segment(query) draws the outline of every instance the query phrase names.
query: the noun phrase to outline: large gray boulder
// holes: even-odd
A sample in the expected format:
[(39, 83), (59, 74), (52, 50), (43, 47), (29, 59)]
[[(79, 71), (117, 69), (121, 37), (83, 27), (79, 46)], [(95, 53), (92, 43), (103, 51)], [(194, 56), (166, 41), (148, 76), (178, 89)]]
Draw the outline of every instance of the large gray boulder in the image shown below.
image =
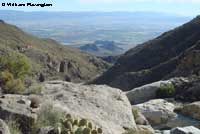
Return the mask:
[(138, 107), (138, 108), (147, 119), (150, 123), (150, 124), (155, 126), (156, 125), (160, 125), (168, 122), (169, 119), (170, 121), (170, 119), (175, 117), (176, 116), (174, 112), (173, 111), (175, 107), (172, 103), (168, 103), (168, 102), (162, 99), (158, 99), (156, 100), (152, 100), (145, 103), (139, 104), (135, 106)]
[(146, 102), (147, 101), (154, 99), (156, 99), (156, 93), (157, 91), (161, 86), (171, 84), (177, 89), (181, 88), (181, 87), (187, 83), (188, 83), (188, 80), (187, 79), (182, 77), (177, 77), (179, 78), (174, 78), (164, 81), (160, 81), (149, 84), (136, 88), (135, 88), (130, 91), (126, 92), (126, 94), (129, 100), (133, 105)]
[(187, 126), (189, 127), (184, 127), (182, 128), (178, 127), (171, 130), (170, 133), (171, 134), (200, 134), (200, 130), (192, 126)]
[(86, 86), (87, 85), (76, 84), (60, 81), (53, 81), (51, 82), (46, 82), (44, 89), (42, 93), (43, 97), (48, 99), (52, 101), (52, 103), (55, 107), (60, 108), (66, 112), (78, 117), (82, 118), (86, 118), (88, 120), (92, 122), (97, 126), (103, 128), (103, 133), (108, 134), (121, 134), (127, 129), (137, 129), (132, 112), (132, 108), (130, 102), (126, 96), (121, 90), (113, 88), (103, 85), (98, 86), (94, 85)]
[(184, 115), (191, 117), (197, 120), (200, 120), (200, 101), (192, 103), (191, 103), (184, 106), (178, 111)]
[(153, 127), (157, 129), (161, 129), (172, 128), (180, 126), (181, 127), (193, 125), (193, 126), (197, 126), (199, 125), (199, 121), (195, 120), (192, 119), (178, 114), (174, 112), (174, 109), (177, 107), (172, 103), (162, 99), (155, 99), (157, 100), (153, 100), (140, 104), (136, 105), (136, 106), (142, 113), (147, 119)]
[(156, 92), (160, 87), (162, 85), (172, 84), (172, 82), (170, 81), (159, 81), (157, 82), (145, 85), (141, 87), (139, 87), (127, 92), (126, 94), (128, 98), (131, 103), (132, 104), (136, 104), (143, 103), (152, 99), (155, 99), (156, 97)]
[(4, 121), (0, 119), (0, 134), (10, 134), (10, 131), (7, 125)]

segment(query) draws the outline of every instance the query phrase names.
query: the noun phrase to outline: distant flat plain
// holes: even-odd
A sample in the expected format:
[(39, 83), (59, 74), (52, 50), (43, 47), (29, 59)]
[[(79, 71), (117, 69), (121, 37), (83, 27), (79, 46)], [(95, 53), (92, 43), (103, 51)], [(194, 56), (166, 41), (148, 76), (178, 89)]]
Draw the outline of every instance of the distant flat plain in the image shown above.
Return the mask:
[(51, 38), (57, 40), (63, 44), (73, 46), (82, 45), (93, 42), (96, 40), (108, 40), (117, 42), (121, 44), (124, 49), (128, 49), (134, 47), (135, 45), (154, 38), (164, 32), (174, 28), (186, 22), (192, 18), (175, 15), (171, 15), (163, 13), (145, 12), (32, 12), (14, 11), (10, 11), (0, 10), (0, 18), (5, 21), (16, 25), (26, 31), (36, 36), (44, 38)]

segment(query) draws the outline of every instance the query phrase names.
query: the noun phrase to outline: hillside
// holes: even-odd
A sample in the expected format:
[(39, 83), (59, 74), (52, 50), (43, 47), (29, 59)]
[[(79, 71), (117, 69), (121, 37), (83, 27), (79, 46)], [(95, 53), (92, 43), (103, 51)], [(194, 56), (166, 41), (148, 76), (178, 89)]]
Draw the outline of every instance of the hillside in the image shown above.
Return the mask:
[(120, 88), (124, 90), (129, 90), (139, 86), (157, 81), (162, 79), (174, 77), (179, 76), (189, 76), (195, 74), (195, 75), (199, 73), (200, 67), (198, 62), (199, 58), (199, 52), (200, 30), (200, 15), (191, 21), (175, 29), (165, 33), (153, 40), (151, 40), (143, 44), (141, 44), (125, 53), (123, 56), (121, 56), (116, 64), (101, 76), (92, 82), (99, 84), (107, 84), (111, 86)]
[(93, 43), (83, 45), (79, 47), (79, 49), (85, 52), (92, 54), (96, 56), (101, 56), (99, 57), (106, 56), (114, 56), (122, 54), (124, 51), (124, 49), (118, 46), (121, 45), (122, 45), (122, 44), (114, 42), (115, 41), (108, 41), (98, 40)]
[(105, 62), (93, 56), (84, 53), (76, 49), (60, 45), (60, 44), (53, 40), (49, 39), (41, 39), (30, 35), (24, 32), (15, 26), (8, 24), (3, 21), (0, 21), (0, 50), (1, 54), (10, 53), (14, 51), (21, 53), (26, 56), (31, 60), (32, 64), (32, 75), (37, 78), (41, 74), (47, 79), (60, 79), (77, 82), (90, 79), (90, 78), (94, 77), (98, 74), (103, 72), (109, 65)]

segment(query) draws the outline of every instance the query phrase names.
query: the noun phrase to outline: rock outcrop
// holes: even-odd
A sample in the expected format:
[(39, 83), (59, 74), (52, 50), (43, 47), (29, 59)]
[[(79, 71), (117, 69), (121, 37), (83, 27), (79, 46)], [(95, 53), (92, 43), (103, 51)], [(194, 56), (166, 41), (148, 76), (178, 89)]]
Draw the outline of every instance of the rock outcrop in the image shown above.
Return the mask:
[(42, 93), (44, 98), (51, 100), (53, 105), (61, 109), (67, 113), (71, 113), (73, 115), (83, 118), (85, 118), (93, 122), (98, 126), (102, 128), (104, 133), (109, 134), (119, 134), (123, 133), (127, 129), (136, 129), (136, 125), (132, 113), (132, 109), (129, 101), (125, 94), (121, 90), (113, 88), (106, 86), (98, 86), (94, 85), (88, 86), (59, 81), (53, 81), (51, 82), (47, 82)]
[(160, 81), (150, 84), (145, 85), (141, 87), (136, 88), (130, 91), (126, 92), (126, 94), (128, 98), (132, 105), (133, 103), (133, 105), (136, 104), (143, 103), (152, 99), (156, 99), (156, 92), (160, 87), (162, 85), (172, 84), (172, 82), (170, 81)]
[(184, 115), (188, 116), (197, 120), (200, 120), (200, 102), (195, 102), (193, 103), (187, 104), (180, 109), (179, 112), (183, 114)]
[(136, 104), (143, 103), (150, 100), (155, 99), (157, 98), (156, 93), (158, 89), (160, 89), (161, 86), (169, 85), (173, 85), (176, 91), (176, 94), (173, 96), (178, 99), (181, 99), (177, 97), (181, 95), (179, 94), (183, 94), (188, 91), (186, 89), (190, 87), (193, 82), (188, 80), (187, 78), (180, 77), (174, 78), (167, 80), (163, 81), (159, 81), (149, 84), (142, 86), (126, 92), (126, 94), (129, 100), (133, 105)]
[(174, 114), (173, 110), (175, 107), (172, 103), (168, 103), (167, 101), (160, 99), (156, 100), (152, 100), (145, 103), (136, 105), (139, 109), (144, 115), (150, 123), (150, 124), (154, 126), (156, 125), (160, 125), (166, 123), (170, 120), (175, 117), (175, 112)]
[(35, 113), (33, 109), (31, 109), (30, 105), (30, 101), (26, 96), (16, 95), (5, 95), (0, 98), (0, 119), (7, 120), (11, 119), (10, 118), (17, 121), (20, 125), (21, 130), (26, 133), (30, 132), (32, 125), (36, 122), (37, 118), (37, 114)]
[(198, 126), (200, 122), (184, 116), (182, 116), (174, 112), (174, 110), (176, 107), (177, 106), (172, 103), (162, 99), (158, 99), (156, 100), (152, 100), (145, 103), (136, 105), (136, 106), (142, 113), (147, 119), (152, 126), (157, 129), (166, 129), (177, 127), (189, 126), (191, 125)]

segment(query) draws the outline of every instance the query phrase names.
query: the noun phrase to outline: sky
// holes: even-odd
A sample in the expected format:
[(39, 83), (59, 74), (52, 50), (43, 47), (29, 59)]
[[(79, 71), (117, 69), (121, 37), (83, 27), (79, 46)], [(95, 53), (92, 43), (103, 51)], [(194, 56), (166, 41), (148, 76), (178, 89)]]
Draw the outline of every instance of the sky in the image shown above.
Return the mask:
[(134, 12), (138, 11), (151, 12), (163, 12), (173, 14), (177, 14), (187, 16), (195, 16), (199, 14), (200, 14), (200, 0), (1, 0), (0, 3), (7, 2), (25, 3), (29, 2), (36, 3), (52, 3), (54, 7), (44, 7), (46, 8), (36, 7), (32, 8), (28, 7), (2, 7), (0, 4), (0, 10), (14, 10), (33, 11), (76, 11), (74, 12), (83, 11), (110, 11), (108, 12), (115, 11), (127, 11)]

